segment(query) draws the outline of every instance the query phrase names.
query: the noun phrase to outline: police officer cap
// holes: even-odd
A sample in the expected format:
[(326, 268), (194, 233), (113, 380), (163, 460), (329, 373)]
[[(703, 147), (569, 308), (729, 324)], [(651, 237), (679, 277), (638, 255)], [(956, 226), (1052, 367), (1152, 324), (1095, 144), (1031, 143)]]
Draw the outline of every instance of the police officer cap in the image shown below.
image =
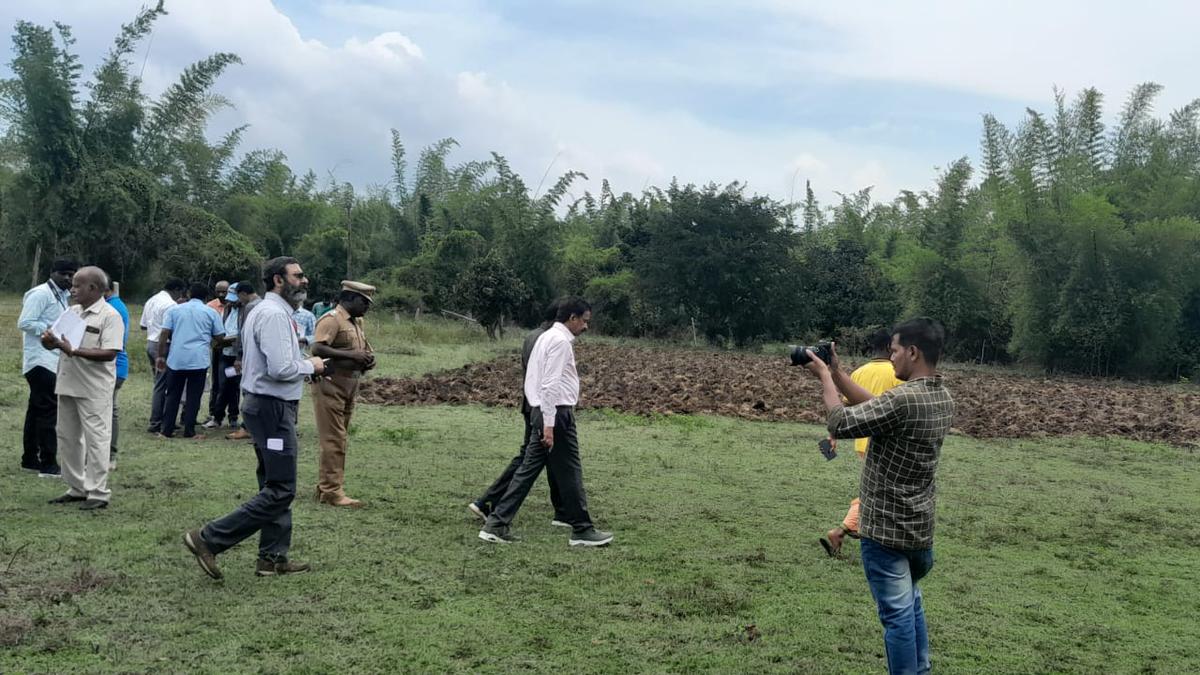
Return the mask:
[(341, 284), (342, 291), (349, 291), (357, 293), (363, 296), (369, 303), (373, 301), (373, 295), (376, 291), (376, 287), (355, 281), (343, 280)]

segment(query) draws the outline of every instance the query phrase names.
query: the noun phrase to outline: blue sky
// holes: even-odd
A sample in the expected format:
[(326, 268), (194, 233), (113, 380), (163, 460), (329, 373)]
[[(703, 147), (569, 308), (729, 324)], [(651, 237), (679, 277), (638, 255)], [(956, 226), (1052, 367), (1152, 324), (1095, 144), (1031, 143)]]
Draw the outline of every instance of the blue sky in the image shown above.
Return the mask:
[[(461, 141), (452, 159), (464, 161), (499, 151), (534, 186), (544, 171), (583, 170), (592, 179), (575, 193), (609, 179), (617, 189), (637, 191), (647, 184), (744, 180), (752, 190), (785, 199), (810, 179), (822, 198), (874, 185), (876, 198), (891, 199), (901, 189), (928, 189), (949, 161), (978, 155), (980, 116), (987, 111), (1014, 125), (1027, 106), (1047, 110), (1056, 84), (1071, 95), (1087, 85), (1100, 87), (1114, 116), (1132, 85), (1150, 79), (1167, 86), (1159, 111), (1185, 104), (1200, 88), (1190, 69), (1200, 51), (1189, 32), (1200, 17), (1192, 2), (1157, 2), (1134, 10), (1129, 3), (1108, 0), (992, 3), (943, 0), (838, 3), (789, 0), (745, 0), (735, 3), (700, 0), (562, 0), (557, 2), (457, 0), (169, 0), (147, 57), (146, 89), (161, 92), (187, 64), (215, 51), (236, 51), (246, 63), (230, 71), (216, 88), (235, 105), (215, 119), (213, 134), (236, 124), (251, 124), (243, 150), (270, 146), (284, 151), (298, 171), (310, 169), (364, 186), (389, 180), (389, 128), (398, 128), (412, 152), (444, 136)], [(0, 22), (60, 20), (74, 26), (84, 60), (93, 63), (144, 0), (0, 0)]]

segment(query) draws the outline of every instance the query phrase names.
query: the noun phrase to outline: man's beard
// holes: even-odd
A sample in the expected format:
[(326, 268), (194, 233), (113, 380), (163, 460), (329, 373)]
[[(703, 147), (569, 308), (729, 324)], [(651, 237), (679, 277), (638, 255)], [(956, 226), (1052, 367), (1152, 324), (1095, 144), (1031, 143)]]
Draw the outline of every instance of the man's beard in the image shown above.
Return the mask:
[(298, 308), (307, 298), (307, 291), (303, 286), (298, 284), (294, 286), (285, 282), (284, 287), (281, 289), (280, 296), (294, 308)]

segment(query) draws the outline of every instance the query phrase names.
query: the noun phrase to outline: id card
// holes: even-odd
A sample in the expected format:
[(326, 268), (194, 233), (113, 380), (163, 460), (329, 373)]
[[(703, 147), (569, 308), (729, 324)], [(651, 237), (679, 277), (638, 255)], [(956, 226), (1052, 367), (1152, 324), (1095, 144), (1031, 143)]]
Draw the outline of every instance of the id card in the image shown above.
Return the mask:
[(284, 451), (284, 438), (268, 438), (267, 441), (266, 446), (268, 450), (280, 452)]

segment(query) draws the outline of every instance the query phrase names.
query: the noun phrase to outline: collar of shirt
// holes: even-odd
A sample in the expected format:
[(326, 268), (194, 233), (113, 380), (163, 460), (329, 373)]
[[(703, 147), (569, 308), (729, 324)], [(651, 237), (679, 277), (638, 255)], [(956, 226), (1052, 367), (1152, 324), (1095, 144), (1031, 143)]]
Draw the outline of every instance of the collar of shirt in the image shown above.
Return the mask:
[(289, 317), (294, 314), (295, 310), (291, 305), (278, 294), (273, 291), (268, 291), (262, 299), (263, 302), (277, 304), (278, 306), (286, 311)]
[(576, 336), (561, 322), (555, 322), (552, 328), (560, 331), (563, 336), (570, 342), (574, 343)]
[(99, 300), (86, 308), (81, 310), (81, 314), (91, 314), (100, 312), (103, 307), (107, 305), (106, 301), (102, 296)]
[(69, 294), (69, 289), (62, 289), (57, 286), (52, 279), (47, 281), (47, 286), (55, 297), (64, 308), (69, 304), (70, 295)]

